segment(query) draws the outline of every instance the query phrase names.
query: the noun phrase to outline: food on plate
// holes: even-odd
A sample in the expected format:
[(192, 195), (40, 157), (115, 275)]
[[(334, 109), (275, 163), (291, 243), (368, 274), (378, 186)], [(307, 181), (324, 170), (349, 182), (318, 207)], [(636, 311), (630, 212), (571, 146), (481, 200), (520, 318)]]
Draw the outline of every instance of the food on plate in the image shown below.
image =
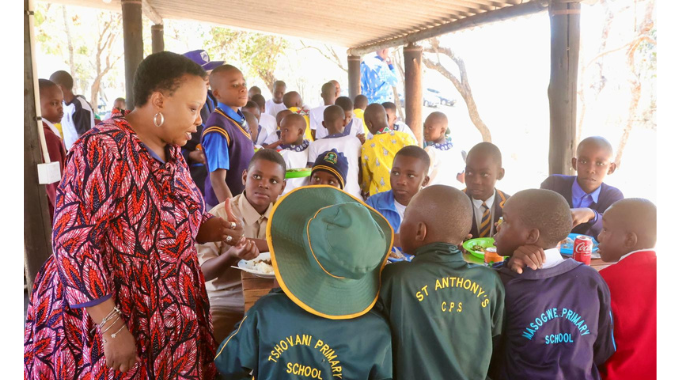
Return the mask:
[(264, 274), (273, 274), (274, 270), (272, 264), (271, 259), (253, 259), (255, 260), (246, 261), (246, 268)]
[(311, 171), (311, 169), (309, 168), (294, 168), (292, 169), (288, 169), (287, 172), (302, 172)]
[(477, 244), (476, 244), (471, 247), (472, 250), (483, 254), (485, 251), (485, 247), (481, 245)]

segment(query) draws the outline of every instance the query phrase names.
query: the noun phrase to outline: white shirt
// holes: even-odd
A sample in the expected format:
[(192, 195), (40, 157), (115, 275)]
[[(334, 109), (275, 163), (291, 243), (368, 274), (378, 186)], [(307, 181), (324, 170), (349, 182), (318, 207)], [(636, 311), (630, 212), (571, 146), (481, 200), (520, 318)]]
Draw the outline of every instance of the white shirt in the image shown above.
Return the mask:
[[(395, 199), (394, 203), (396, 210), (400, 217), (400, 220), (403, 221), (405, 212), (407, 206), (401, 204), (397, 201)], [(400, 228), (395, 232), (398, 233)]]
[(260, 116), (259, 125), (260, 125), (265, 129), (267, 130), (266, 135), (269, 135), (277, 130), (276, 119), (276, 118), (272, 116), (267, 113), (262, 113)]
[(94, 118), (94, 112), (88, 103), (80, 96), (76, 96), (70, 105), (63, 103), (63, 110), (64, 114), (62, 118), (61, 124), (64, 137), (65, 149), (70, 150), (77, 139), (80, 137), (75, 127), (73, 116), (77, 107), (75, 103), (79, 103), (79, 108), (89, 111), (90, 121), (90, 128), (94, 127), (95, 123)]
[(309, 114), (310, 120), (310, 129), (313, 130), (326, 129), (322, 126), (322, 122), (324, 119), (324, 111), (330, 105), (323, 105), (313, 109), (311, 109)]
[(324, 152), (334, 149), (344, 154), (348, 162), (348, 170), (344, 191), (361, 199), (361, 189), (359, 183), (359, 159), (361, 152), (361, 141), (354, 136), (347, 136), (327, 138), (318, 139), (311, 143), (309, 149), (308, 162), (313, 164), (320, 155)]
[[(354, 137), (358, 134), (363, 133), (363, 126), (359, 118), (353, 117), (351, 123), (344, 128), (351, 128), (347, 136), (351, 136)], [(316, 130), (316, 140), (321, 139), (328, 136), (328, 131), (325, 127), (321, 126), (320, 128)]]
[[(301, 152), (297, 152), (292, 150), (283, 150), (280, 152), (285, 161), (287, 170), (294, 169), (302, 168), (306, 168), (308, 160), (308, 153), (310, 149), (309, 146), (307, 149)], [(309, 179), (306, 177), (301, 178), (292, 178), (286, 180), (286, 186), (282, 195), (286, 194), (294, 189), (305, 185), (305, 182)]]
[(283, 102), (279, 103), (280, 104), (275, 103), (273, 99), (271, 99), (266, 101), (265, 106), (266, 113), (274, 117), (281, 111), (286, 110), (287, 108)]
[(457, 174), (464, 172), (466, 164), (462, 157), (461, 151), (455, 146), (448, 150), (441, 150), (431, 146), (426, 147), (425, 150), (430, 157), (430, 169), (429, 173), (430, 179), (428, 186), (433, 185), (447, 185), (462, 190), (466, 186), (457, 179)]
[(493, 222), (494, 218), (494, 208), (493, 206), (495, 198), (496, 193), (495, 188), (491, 197), (484, 201), (475, 199), (472, 200), (474, 208), (475, 217), (478, 233), (480, 228), (480, 224), (485, 210), (482, 206), (482, 203), (485, 203), (489, 209), (490, 213), (490, 218), (491, 228), (488, 237), (492, 237), (495, 231), (495, 227)]
[(558, 265), (564, 261), (563, 257), (561, 255), (559, 247), (545, 250), (544, 251), (546, 257), (546, 261), (542, 264), (544, 265), (539, 269), (546, 269), (554, 267)]
[(624, 255), (620, 258), (618, 262), (622, 261), (625, 258), (632, 255), (633, 254), (638, 252), (647, 251), (655, 251), (655, 248), (651, 248), (647, 249), (643, 249), (630, 252)]

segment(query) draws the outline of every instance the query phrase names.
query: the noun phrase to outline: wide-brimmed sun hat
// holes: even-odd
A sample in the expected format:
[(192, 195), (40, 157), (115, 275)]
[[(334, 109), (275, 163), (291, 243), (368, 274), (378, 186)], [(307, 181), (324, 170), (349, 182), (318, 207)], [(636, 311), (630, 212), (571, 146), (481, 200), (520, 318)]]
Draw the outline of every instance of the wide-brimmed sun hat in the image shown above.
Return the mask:
[(300, 307), (315, 315), (330, 319), (347, 319), (359, 317), (371, 310), (378, 298), (380, 286), (380, 274), (386, 263), (393, 241), (393, 231), (388, 221), (379, 213), (354, 197), (332, 186), (322, 185), (296, 188), (280, 199), (271, 211), (266, 236), (277, 281), (287, 296)]

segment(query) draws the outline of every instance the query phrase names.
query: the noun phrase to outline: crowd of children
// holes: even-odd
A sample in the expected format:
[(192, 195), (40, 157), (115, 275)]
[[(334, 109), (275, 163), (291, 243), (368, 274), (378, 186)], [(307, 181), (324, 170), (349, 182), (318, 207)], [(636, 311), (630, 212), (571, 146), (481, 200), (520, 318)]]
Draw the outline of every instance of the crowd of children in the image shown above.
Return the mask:
[[(624, 199), (622, 192), (602, 181), (616, 170), (611, 145), (601, 136), (582, 139), (572, 163), (576, 176), (552, 175), (536, 188), (510, 195), (495, 187), (505, 176), (501, 151), (493, 143), (481, 142), (465, 152), (448, 134), (448, 119), (442, 112), (430, 113), (423, 125), (424, 149), (408, 126), (397, 121), (396, 106), (390, 102), (369, 104), (366, 96), (342, 97), (337, 80), (326, 83), (320, 88), (323, 105), (309, 110), (298, 92), (288, 91), (283, 81), (274, 82), (271, 99), (266, 102), (258, 87), (248, 89), (241, 70), (222, 63), (210, 69), (207, 111), (197, 138), (184, 156), (192, 169), (204, 167), (202, 189), (211, 214), (242, 225), (245, 240), (235, 246), (224, 243), (197, 244), (198, 256), (209, 297), (214, 337), (220, 344), (215, 362), (224, 379), (258, 378), (475, 379), (656, 379), (656, 206), (645, 199)], [(71, 94), (72, 82), (60, 71), (50, 81), (40, 79), (40, 100), (45, 136), (51, 161), (65, 162), (66, 149), (55, 123), (69, 129), (65, 136), (82, 135), (87, 117), (83, 100)], [(269, 250), (279, 288), (259, 300), (245, 315), (240, 272), (232, 267), (240, 260), (250, 260)], [(561, 256), (559, 246), (571, 232), (597, 238), (602, 259), (613, 264), (599, 273), (588, 265)], [(499, 255), (510, 257), (492, 268), (466, 262), (461, 243), (477, 237), (493, 237)], [(290, 169), (311, 171), (309, 177), (285, 178)], [(112, 117), (125, 117), (125, 104), (116, 104)], [(55, 193), (47, 188), (51, 208)]]

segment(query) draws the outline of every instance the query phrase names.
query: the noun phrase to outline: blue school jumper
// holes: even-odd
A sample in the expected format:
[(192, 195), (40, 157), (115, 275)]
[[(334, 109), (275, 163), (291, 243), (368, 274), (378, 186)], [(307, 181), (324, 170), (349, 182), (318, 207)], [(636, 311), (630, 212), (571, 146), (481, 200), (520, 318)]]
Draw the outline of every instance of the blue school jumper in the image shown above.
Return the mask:
[(616, 350), (613, 334), (610, 293), (607, 284), (595, 269), (568, 258), (552, 268), (533, 270), (527, 267), (521, 275), (513, 272), (504, 264), (497, 269), (505, 288), (505, 309), (506, 315), (502, 345), (492, 364), (493, 379), (569, 379), (600, 379), (597, 366), (603, 364)]
[(207, 174), (207, 170), (205, 165), (199, 162), (195, 162), (189, 158), (189, 153), (198, 149), (200, 149), (200, 145), (202, 138), (202, 133), (205, 128), (205, 124), (211, 114), (214, 110), (217, 103), (210, 90), (208, 90), (206, 100), (206, 102), (200, 112), (203, 123), (197, 127), (197, 132), (192, 133), (192, 137), (182, 149), (182, 154), (190, 168), (191, 177), (199, 188), (202, 194), (205, 196), (205, 181)]
[[(222, 103), (218, 103), (217, 107), (205, 123), (206, 127), (203, 132), (201, 144), (205, 152), (208, 174), (220, 168), (227, 170), (226, 182), (233, 196), (243, 193), (242, 173), (247, 167), (254, 154), (254, 146), (249, 132), (245, 123), (245, 119), (240, 111), (236, 112)], [(208, 175), (205, 181), (205, 202), (213, 207), (220, 203), (217, 199)]]

